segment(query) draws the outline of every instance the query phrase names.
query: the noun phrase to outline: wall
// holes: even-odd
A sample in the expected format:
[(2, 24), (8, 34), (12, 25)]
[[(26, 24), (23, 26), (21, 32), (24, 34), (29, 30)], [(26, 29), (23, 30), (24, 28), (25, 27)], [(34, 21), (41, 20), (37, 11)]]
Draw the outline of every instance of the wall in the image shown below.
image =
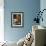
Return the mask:
[[(46, 9), (46, 0), (40, 0), (40, 10)], [(44, 20), (42, 21), (44, 22), (40, 21), (40, 25), (45, 26), (46, 28), (46, 12), (45, 10), (42, 16)], [(45, 44), (46, 42), (46, 33), (45, 35)]]
[[(45, 4), (46, 6), (46, 0), (41, 0), (40, 2), (40, 6), (41, 12), (44, 8), (45, 10), (46, 8)], [(40, 24), (46, 27), (46, 19), (45, 21), (46, 17), (46, 10), (43, 12), (43, 16), (42, 16), (44, 20), (43, 19), (43, 23), (41, 20)]]
[[(33, 18), (37, 16), (35, 13), (36, 12), (38, 12), (40, 8), (40, 0), (4, 0), (4, 39), (8, 41), (17, 41), (21, 38), (25, 36), (28, 32), (30, 32), (32, 28), (32, 24)], [(11, 28), (11, 12), (16, 12), (17, 11), (24, 11), (24, 27), (22, 28)]]
[(0, 3), (0, 42), (4, 41), (4, 2), (3, 1), (5, 0), (1, 0)]

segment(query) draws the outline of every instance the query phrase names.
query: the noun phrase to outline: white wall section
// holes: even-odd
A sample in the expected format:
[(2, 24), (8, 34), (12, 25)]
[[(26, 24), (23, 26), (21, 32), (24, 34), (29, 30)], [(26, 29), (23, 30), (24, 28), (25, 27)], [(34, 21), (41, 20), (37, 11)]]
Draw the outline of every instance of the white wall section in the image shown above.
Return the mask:
[(0, 0), (0, 42), (3, 42), (4, 40), (4, 0)]

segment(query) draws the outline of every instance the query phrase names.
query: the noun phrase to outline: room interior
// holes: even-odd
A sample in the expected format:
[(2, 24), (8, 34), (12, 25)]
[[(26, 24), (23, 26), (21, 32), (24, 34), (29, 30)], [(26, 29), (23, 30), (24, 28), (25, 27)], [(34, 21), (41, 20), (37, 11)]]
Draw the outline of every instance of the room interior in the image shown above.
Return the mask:
[[(38, 13), (39, 13), (39, 11), (42, 11), (43, 9), (46, 9), (46, 6), (45, 5), (46, 5), (46, 0), (2, 0), (0, 1), (0, 21), (1, 23), (0, 23), (0, 29), (1, 31), (0, 31), (0, 46), (46, 46), (46, 16), (45, 15), (46, 15), (46, 11), (45, 12), (43, 12), (42, 17), (43, 17), (43, 22), (41, 21), (41, 18), (40, 18), (40, 22), (39, 23), (36, 23), (36, 21), (33, 21), (34, 18), (36, 18)], [(15, 16), (17, 16), (17, 15), (20, 16), (21, 20), (20, 22), (21, 24), (16, 24), (16, 22), (11, 20), (17, 20), (16, 17), (14, 19), (13, 17), (15, 13)], [(31, 41), (29, 39), (25, 39), (29, 37), (31, 37)], [(27, 40), (28, 42), (27, 43), (25, 41)], [(24, 14), (22, 14), (23, 12)], [(15, 22), (15, 24), (13, 24)], [(30, 43), (30, 45), (28, 43)], [(29, 32), (31, 32), (29, 33)], [(32, 33), (30, 34), (30, 33)], [(27, 36), (29, 36), (27, 37)], [(17, 12), (17, 13), (16, 12)], [(23, 18), (23, 19), (22, 18)], [(33, 35), (33, 36), (32, 35)], [(29, 40), (29, 41), (28, 41)], [(30, 42), (29, 41), (30, 41)]]

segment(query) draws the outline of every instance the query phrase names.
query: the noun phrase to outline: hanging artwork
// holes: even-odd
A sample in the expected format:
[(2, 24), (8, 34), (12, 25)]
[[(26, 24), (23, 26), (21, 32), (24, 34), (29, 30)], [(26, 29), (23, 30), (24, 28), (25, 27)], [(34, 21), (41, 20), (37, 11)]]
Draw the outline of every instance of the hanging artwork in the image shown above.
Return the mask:
[(11, 27), (23, 27), (24, 25), (24, 12), (11, 12)]

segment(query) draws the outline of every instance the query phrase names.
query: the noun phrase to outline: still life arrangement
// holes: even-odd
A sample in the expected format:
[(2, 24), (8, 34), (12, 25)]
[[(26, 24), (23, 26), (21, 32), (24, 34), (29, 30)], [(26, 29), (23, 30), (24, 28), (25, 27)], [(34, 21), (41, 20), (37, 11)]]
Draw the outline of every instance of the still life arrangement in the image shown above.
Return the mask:
[(41, 10), (43, 11), (39, 11), (37, 15), (34, 19), (34, 20), (36, 23), (40, 23), (40, 18), (43, 23), (44, 20), (42, 16), (44, 12), (46, 9)]

